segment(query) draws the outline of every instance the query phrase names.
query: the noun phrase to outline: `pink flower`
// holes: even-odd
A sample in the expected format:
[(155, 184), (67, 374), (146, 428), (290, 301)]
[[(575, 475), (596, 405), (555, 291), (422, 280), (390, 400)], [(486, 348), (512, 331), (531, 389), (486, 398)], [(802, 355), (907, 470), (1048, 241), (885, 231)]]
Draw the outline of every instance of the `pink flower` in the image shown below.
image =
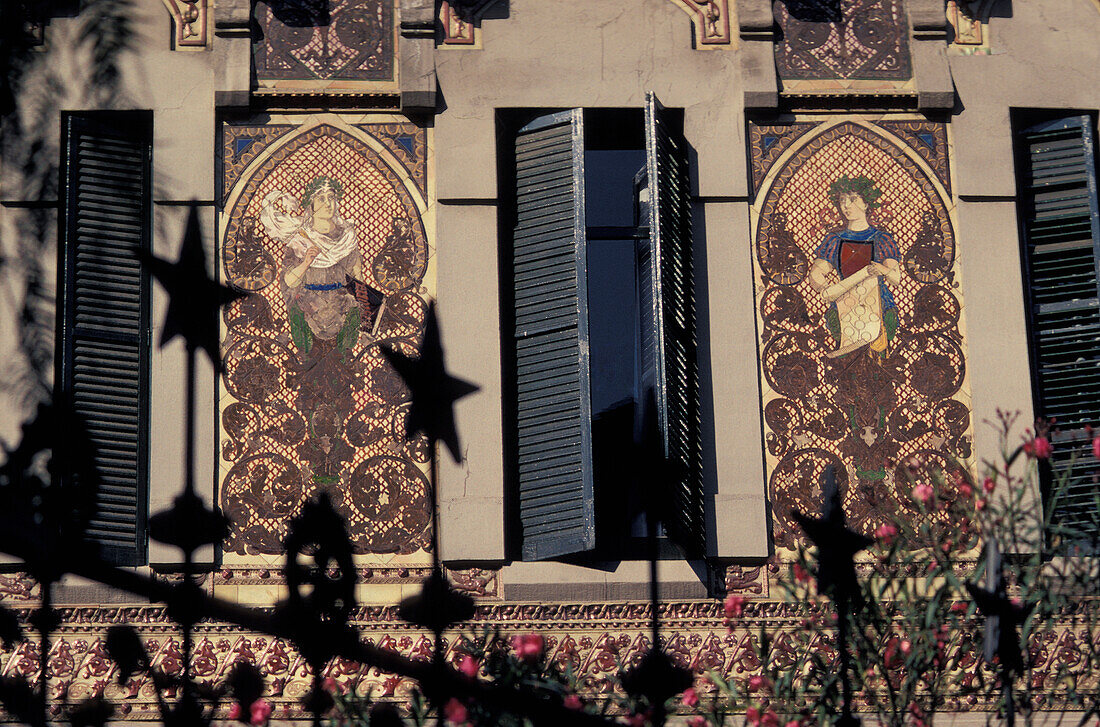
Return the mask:
[(1052, 447), (1049, 439), (1043, 436), (1038, 436), (1031, 440), (1025, 441), (1023, 448), (1024, 452), (1028, 455), (1040, 459), (1044, 459), (1049, 458), (1052, 452)]
[(545, 645), (543, 637), (538, 634), (526, 634), (524, 635), (514, 636), (511, 640), (511, 645), (516, 654), (517, 658), (529, 662), (536, 661), (543, 656)]
[(902, 640), (899, 645), (899, 649), (903, 655), (907, 656), (911, 653), (912, 647), (911, 641), (907, 640)]
[(796, 582), (805, 583), (810, 580), (810, 576), (807, 570), (799, 563), (795, 563), (793, 566), (793, 574)]
[(970, 498), (973, 494), (973, 488), (969, 484), (965, 482), (959, 485), (958, 490), (959, 495), (964, 498)]
[(322, 688), (331, 694), (343, 693), (343, 686), (332, 677), (326, 677), (322, 683)]
[(886, 667), (890, 669), (895, 669), (901, 665), (901, 661), (898, 655), (898, 638), (892, 637), (887, 643), (883, 658)]
[(648, 715), (644, 713), (636, 713), (626, 717), (626, 724), (630, 727), (643, 727), (646, 723), (648, 719)]
[(767, 687), (769, 683), (767, 679), (760, 675), (754, 675), (750, 677), (748, 684), (750, 691), (758, 691)]
[(681, 696), (681, 703), (688, 708), (693, 708), (699, 704), (699, 698), (697, 693), (693, 687), (690, 687), (684, 691)]
[(777, 714), (773, 709), (768, 709), (762, 716), (760, 723), (761, 727), (779, 727), (779, 719)]
[(1095, 459), (1100, 460), (1100, 436), (1096, 436), (1092, 441), (1092, 449), (1093, 455)]
[(272, 707), (265, 699), (258, 699), (250, 705), (250, 724), (257, 727), (266, 723), (272, 712)]
[(913, 498), (926, 505), (930, 502), (934, 494), (932, 487), (924, 483), (922, 483), (917, 485), (912, 489), (911, 494)]
[(470, 679), (475, 678), (479, 670), (479, 663), (469, 655), (463, 655), (459, 663), (459, 671)]
[(760, 713), (758, 708), (754, 707), (749, 707), (746, 711), (746, 722), (751, 725), (759, 725), (760, 721)]
[(987, 502), (985, 498), (979, 498), (975, 504), (976, 509), (979, 511), (983, 510), (986, 506)]
[(800, 723), (799, 720), (793, 719), (786, 723), (785, 727), (800, 727)]
[(230, 707), (228, 711), (227, 717), (231, 720), (239, 720), (242, 713), (241, 704), (235, 701)]
[(962, 602), (956, 602), (951, 605), (950, 610), (953, 613), (965, 613), (968, 609), (967, 604)]
[(875, 536), (886, 544), (891, 544), (898, 533), (898, 528), (891, 523), (884, 523), (875, 530)]
[(709, 723), (705, 717), (701, 715), (697, 715), (690, 718), (687, 723), (688, 727), (709, 727)]
[(446, 720), (451, 723), (460, 725), (466, 723), (468, 718), (468, 714), (466, 706), (460, 701), (453, 697), (444, 705), (444, 715)]
[(727, 618), (741, 617), (743, 613), (746, 599), (742, 596), (738, 594), (731, 594), (726, 599), (724, 603), (724, 612)]
[(983, 489), (986, 494), (992, 494), (994, 490), (996, 485), (995, 480), (991, 477), (986, 477), (983, 482)]
[(568, 709), (579, 711), (583, 709), (583, 702), (579, 696), (575, 694), (568, 694), (563, 701), (563, 705)]

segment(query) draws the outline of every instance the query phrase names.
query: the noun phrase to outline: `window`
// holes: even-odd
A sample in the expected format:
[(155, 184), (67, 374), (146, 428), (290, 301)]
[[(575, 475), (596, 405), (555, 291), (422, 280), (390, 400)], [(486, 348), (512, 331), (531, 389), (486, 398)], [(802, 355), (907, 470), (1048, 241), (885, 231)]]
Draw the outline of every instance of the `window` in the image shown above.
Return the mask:
[(646, 391), (653, 389), (665, 454), (679, 465), (678, 481), (668, 484), (667, 534), (695, 555), (704, 548), (704, 519), (701, 471), (699, 389), (697, 373), (687, 144), (677, 126), (677, 117), (649, 94), (645, 110), (571, 110), (526, 116), (507, 137), (514, 155), (505, 165), (515, 196), (504, 251), (504, 344), (511, 376), (507, 416), (511, 428), (517, 540), (523, 559), (535, 560), (596, 551), (601, 555), (628, 557), (631, 538), (643, 533), (639, 504), (631, 489), (625, 460)]
[[(121, 565), (138, 565), (146, 559), (148, 376), (149, 282), (140, 262), (140, 254), (149, 252), (152, 115), (146, 112), (102, 112), (64, 115), (63, 128), (62, 188), (64, 197), (59, 270), (59, 318), (58, 385), (87, 423), (101, 480), (88, 536), (100, 545), (104, 556)], [(79, 472), (64, 473), (68, 486), (81, 487)]]
[[(1094, 123), (1088, 115), (1079, 115), (1048, 119), (1017, 132), (1018, 164), (1020, 180), (1019, 212), (1024, 246), (1025, 281), (1028, 287), (1031, 359), (1036, 416), (1056, 422), (1052, 463), (1056, 469), (1068, 468), (1071, 458), (1076, 475), (1054, 503), (1053, 522), (1082, 528), (1090, 534), (1100, 533), (1100, 524), (1094, 503), (1098, 491), (1092, 476), (1096, 463), (1092, 456), (1085, 425), (1100, 425), (1100, 288), (1096, 266), (1100, 263), (1100, 210), (1098, 206)], [(1044, 475), (1044, 486), (1049, 499), (1051, 480), (1049, 469)]]

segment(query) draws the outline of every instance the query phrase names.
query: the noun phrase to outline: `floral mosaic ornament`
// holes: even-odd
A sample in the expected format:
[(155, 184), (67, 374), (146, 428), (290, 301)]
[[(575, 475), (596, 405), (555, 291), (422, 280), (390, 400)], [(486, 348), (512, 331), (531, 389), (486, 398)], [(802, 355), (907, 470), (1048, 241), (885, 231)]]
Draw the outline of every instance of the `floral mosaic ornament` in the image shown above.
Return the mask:
[(380, 352), (383, 345), (413, 353), (419, 348), (427, 306), (428, 242), (421, 217), (425, 204), (404, 163), (375, 138), (359, 129), (322, 123), (287, 134), (261, 152), (244, 168), (228, 201), (222, 246), (225, 281), (251, 295), (224, 310), (222, 349), (225, 393), (220, 404), (222, 479), (221, 506), (233, 523), (225, 550), (240, 554), (280, 553), (287, 521), (317, 491), (327, 492), (338, 512), (349, 520), (355, 553), (415, 553), (429, 543), (430, 517), (423, 441), (403, 435), (409, 392)]
[(258, 80), (319, 80), (340, 79), (374, 81), (393, 81), (395, 71), (394, 4), (391, 0), (335, 0), (330, 3), (259, 3), (255, 11), (255, 27), (259, 32), (253, 41), (254, 69)]
[(774, 7), (776, 20), (781, 30), (781, 40), (775, 46), (776, 67), (782, 79), (872, 79), (907, 80), (912, 74), (908, 45), (908, 27), (902, 0), (777, 0)]
[[(926, 156), (883, 128), (861, 121), (835, 121), (789, 135), (776, 126), (763, 127), (767, 133), (751, 134), (754, 173), (761, 181), (755, 205), (755, 262), (769, 490), (775, 516), (774, 533), (777, 545), (793, 548), (800, 535), (786, 513), (818, 511), (822, 494), (817, 483), (826, 466), (833, 465), (851, 527), (869, 537), (885, 516), (918, 516), (909, 492), (941, 470), (950, 482), (971, 483), (972, 438), (962, 310), (949, 197)], [(764, 137), (779, 139), (780, 153), (762, 144)]]

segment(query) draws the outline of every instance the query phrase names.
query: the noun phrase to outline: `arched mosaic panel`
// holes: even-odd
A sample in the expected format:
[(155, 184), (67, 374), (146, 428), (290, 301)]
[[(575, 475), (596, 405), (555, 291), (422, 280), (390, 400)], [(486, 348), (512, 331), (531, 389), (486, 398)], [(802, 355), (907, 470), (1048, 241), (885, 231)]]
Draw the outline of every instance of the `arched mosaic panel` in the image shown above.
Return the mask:
[[(754, 263), (769, 496), (772, 506), (775, 544), (782, 549), (796, 546), (800, 531), (788, 515), (792, 509), (811, 514), (821, 512), (820, 476), (826, 465), (836, 464), (850, 525), (870, 535), (882, 522), (919, 516), (909, 492), (936, 467), (966, 480), (971, 478), (972, 430), (963, 311), (951, 203), (944, 186), (919, 152), (882, 127), (852, 120), (784, 135), (776, 126), (751, 135), (754, 175), (763, 179), (754, 207)], [(780, 155), (764, 138), (789, 139)]]
[(221, 241), (222, 280), (251, 294), (227, 307), (223, 315), (223, 371), (219, 411), (220, 505), (233, 523), (225, 552), (244, 555), (281, 553), (288, 520), (317, 490), (327, 491), (346, 520), (356, 553), (408, 554), (423, 550), (429, 542), (428, 451), (424, 440), (405, 441), (404, 426), (409, 392), (381, 354), (381, 346), (392, 345), (413, 353), (421, 336), (427, 307), (429, 247), (422, 215), (425, 205), (415, 180), (384, 143), (358, 129), (322, 123), (303, 130), (295, 127), (252, 161), (229, 196)]

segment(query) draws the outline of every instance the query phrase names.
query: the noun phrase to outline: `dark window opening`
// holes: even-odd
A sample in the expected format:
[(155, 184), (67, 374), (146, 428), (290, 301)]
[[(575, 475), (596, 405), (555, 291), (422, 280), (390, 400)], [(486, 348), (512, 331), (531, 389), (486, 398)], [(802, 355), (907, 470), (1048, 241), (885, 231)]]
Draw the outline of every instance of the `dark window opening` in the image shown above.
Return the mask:
[(1090, 447), (1091, 437), (1087, 427), (1100, 425), (1100, 252), (1100, 202), (1097, 195), (1096, 114), (1041, 111), (1014, 114), (1020, 224), (1035, 416), (1052, 423), (1053, 456), (1039, 469), (1045, 504), (1055, 531), (1052, 546), (1100, 541), (1100, 490), (1092, 474), (1098, 465)]
[[(665, 110), (651, 96), (647, 109), (592, 109), (555, 112), (520, 112), (503, 118), (502, 179), (515, 196), (502, 212), (502, 315), (505, 333), (506, 419), (513, 480), (509, 542), (523, 559), (562, 557), (605, 560), (642, 557), (646, 523), (630, 472), (639, 406), (649, 388), (655, 392), (666, 455), (684, 464), (684, 481), (668, 483), (670, 510), (680, 522), (678, 543), (701, 542), (702, 507), (698, 443), (698, 396), (694, 344), (694, 299), (691, 287), (690, 201), (687, 186), (687, 147), (681, 133), (682, 116)], [(667, 541), (661, 548), (668, 555), (680, 555)]]
[(98, 544), (103, 557), (118, 565), (137, 566), (147, 561), (146, 532), (148, 463), (149, 281), (140, 259), (150, 248), (152, 114), (146, 111), (72, 113), (63, 115), (62, 164), (63, 221), (60, 227), (57, 386), (85, 423), (93, 448), (99, 482), (89, 482), (86, 473), (62, 470), (63, 487), (95, 487), (94, 508), (86, 534), (88, 541)]

